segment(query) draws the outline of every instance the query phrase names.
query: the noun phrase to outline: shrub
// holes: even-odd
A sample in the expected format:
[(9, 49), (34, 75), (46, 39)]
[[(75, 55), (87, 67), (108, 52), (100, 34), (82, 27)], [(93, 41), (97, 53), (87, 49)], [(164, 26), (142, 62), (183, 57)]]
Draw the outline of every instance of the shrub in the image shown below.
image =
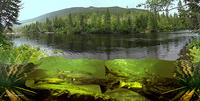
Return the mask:
[(200, 62), (200, 48), (197, 48), (196, 46), (191, 49), (189, 49), (190, 53), (188, 55), (192, 56), (192, 63), (196, 63)]
[(197, 47), (195, 48), (200, 48), (200, 40), (198, 41), (193, 41), (187, 46), (190, 48)]

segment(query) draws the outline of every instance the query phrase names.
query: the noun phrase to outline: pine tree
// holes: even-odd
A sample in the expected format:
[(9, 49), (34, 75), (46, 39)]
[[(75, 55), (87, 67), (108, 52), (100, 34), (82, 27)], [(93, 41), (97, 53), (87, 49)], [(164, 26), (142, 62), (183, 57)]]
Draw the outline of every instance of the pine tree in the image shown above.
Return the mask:
[(152, 32), (154, 28), (152, 27), (154, 27), (153, 22), (153, 18), (152, 13), (149, 13), (148, 17), (147, 30), (151, 32), (151, 30)]
[(95, 13), (93, 13), (91, 17), (91, 25), (95, 27), (96, 27), (97, 21), (97, 14)]
[(104, 21), (105, 25), (105, 31), (107, 32), (111, 31), (110, 30), (111, 25), (110, 27), (111, 24), (111, 17), (109, 9), (107, 8), (105, 16), (105, 20), (104, 18), (105, 22)]
[(71, 27), (73, 26), (72, 16), (71, 12), (68, 16), (70, 28)]
[(48, 32), (52, 32), (53, 30), (53, 22), (50, 20), (48, 19), (50, 18), (46, 18), (46, 22), (45, 26), (46, 24), (46, 29)]
[(84, 19), (85, 21), (85, 16), (82, 14), (81, 14), (79, 19), (80, 21), (80, 29), (81, 31), (85, 31), (85, 23)]
[(119, 14), (118, 16), (117, 14), (116, 23), (116, 31), (119, 32), (120, 30), (121, 23), (120, 18)]
[(19, 24), (17, 19), (19, 14), (21, 0), (1, 0), (0, 3), (0, 33), (3, 32), (4, 29), (7, 28), (11, 30), (11, 28), (13, 25), (14, 24)]

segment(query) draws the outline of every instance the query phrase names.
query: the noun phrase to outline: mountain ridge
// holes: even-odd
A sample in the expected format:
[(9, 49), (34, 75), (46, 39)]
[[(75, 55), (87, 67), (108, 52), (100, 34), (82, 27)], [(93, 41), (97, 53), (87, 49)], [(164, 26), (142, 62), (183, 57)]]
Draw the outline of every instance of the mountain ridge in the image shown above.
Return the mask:
[[(39, 21), (40, 22), (44, 22), (46, 19), (47, 18), (51, 19), (56, 17), (60, 17), (68, 15), (70, 13), (75, 14), (80, 13), (84, 13), (82, 12), (87, 13), (97, 12), (101, 13), (105, 12), (107, 8), (109, 9), (111, 13), (116, 14), (114, 13), (119, 13), (123, 12), (123, 13), (128, 9), (126, 8), (118, 7), (119, 6), (107, 7), (97, 7), (91, 6), (89, 7), (75, 7), (67, 8), (55, 11), (50, 12), (39, 16), (34, 18), (29, 19), (20, 21), (20, 23), (27, 23)], [(131, 12), (144, 11), (146, 10), (133, 8), (128, 8), (129, 9)]]

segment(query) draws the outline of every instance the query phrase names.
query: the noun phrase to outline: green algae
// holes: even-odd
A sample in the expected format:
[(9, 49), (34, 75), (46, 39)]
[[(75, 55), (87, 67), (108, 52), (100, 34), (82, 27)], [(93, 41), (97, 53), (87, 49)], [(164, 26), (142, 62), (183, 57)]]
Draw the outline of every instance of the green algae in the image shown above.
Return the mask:
[(118, 89), (111, 90), (105, 93), (105, 94), (110, 96), (114, 98), (115, 99), (117, 100), (115, 101), (150, 101), (150, 100), (135, 92), (127, 89), (121, 88), (116, 88)]
[(100, 79), (105, 78), (105, 67), (103, 66), (107, 66), (111, 71), (115, 71), (132, 77), (136, 76), (139, 77), (148, 76), (147, 73), (148, 72), (157, 75), (165, 77), (168, 77), (172, 75), (175, 69), (175, 64), (174, 66), (175, 61), (168, 61), (156, 59), (145, 59), (141, 60), (133, 59), (124, 59), (106, 60), (86, 59), (85, 58), (81, 59), (67, 59), (59, 57), (55, 57), (51, 56), (52, 57), (47, 57), (40, 60), (41, 64), (37, 69), (41, 69), (41, 70), (45, 71), (46, 74), (51, 77), (57, 77), (57, 71), (58, 69), (62, 71), (69, 71), (80, 72), (80, 73), (84, 72), (91, 73), (94, 78), (98, 78)]
[(128, 75), (131, 77), (141, 77), (148, 76), (147, 73), (152, 73), (150, 74), (158, 75), (162, 77), (170, 77), (172, 76), (174, 71), (175, 71), (175, 64), (174, 66), (175, 61), (168, 61), (156, 59), (150, 59), (151, 58), (147, 59), (140, 60), (134, 59), (121, 59), (109, 60), (105, 62), (105, 64), (110, 70), (115, 71), (116, 71), (127, 74)]
[(50, 76), (51, 77), (57, 77), (57, 71), (58, 69), (62, 71), (67, 71), (84, 72), (90, 73), (96, 78), (105, 78), (105, 71), (104, 73), (105, 69), (103, 68), (104, 66), (104, 62), (106, 61), (102, 60), (88, 59), (67, 59), (59, 57), (46, 57), (48, 58), (44, 58), (39, 61), (42, 63), (38, 68), (39, 69), (41, 69), (46, 70), (46, 74)]
[[(144, 77), (148, 77), (150, 73), (151, 74), (156, 75), (162, 77), (172, 77), (173, 74), (175, 70), (175, 64), (174, 66), (175, 61), (169, 61), (154, 59), (145, 59), (141, 60), (133, 59), (123, 59), (107, 60), (85, 59), (67, 59), (59, 57), (55, 57), (51, 56), (52, 57), (47, 57), (40, 60), (41, 64), (42, 65), (38, 66), (36, 70), (38, 72), (33, 72), (26, 82), (26, 85), (31, 88), (36, 89), (43, 89), (50, 90), (52, 91), (52, 95), (57, 96), (62, 94), (65, 93), (73, 95), (89, 95), (98, 98), (108, 99), (113, 98), (113, 96), (105, 93), (102, 93), (102, 90), (101, 85), (106, 85), (114, 90), (120, 88), (124, 88), (128, 90), (137, 89), (143, 89), (143, 84), (139, 81), (136, 80), (140, 79)], [(93, 76), (89, 80), (88, 78), (84, 79), (84, 77), (79, 81), (84, 81), (82, 85), (74, 83), (75, 82), (80, 82), (77, 80), (73, 81), (68, 81), (65, 79), (58, 79), (58, 69), (61, 71), (68, 73), (68, 72), (73, 73), (89, 73)], [(126, 75), (128, 78), (115, 77), (114, 75), (108, 75), (107, 77), (106, 73), (105, 66), (111, 71), (120, 74)], [(111, 82), (107, 82), (106, 79), (111, 79)], [(97, 82), (101, 80), (105, 80), (105, 82)], [(111, 89), (107, 89), (108, 91)]]
[[(63, 80), (62, 79), (58, 80), (60, 79), (54, 78), (48, 78), (48, 80), (47, 81), (43, 81), (36, 83), (32, 80), (27, 80), (26, 82), (26, 86), (34, 89), (51, 90), (51, 95), (54, 96), (58, 96), (64, 94), (73, 95), (77, 95), (92, 96), (96, 98), (110, 99), (110, 97), (105, 95), (101, 93), (101, 90), (99, 85), (76, 85), (71, 83), (63, 82), (59, 82)], [(52, 82), (52, 81), (55, 83), (49, 83), (48, 81)]]

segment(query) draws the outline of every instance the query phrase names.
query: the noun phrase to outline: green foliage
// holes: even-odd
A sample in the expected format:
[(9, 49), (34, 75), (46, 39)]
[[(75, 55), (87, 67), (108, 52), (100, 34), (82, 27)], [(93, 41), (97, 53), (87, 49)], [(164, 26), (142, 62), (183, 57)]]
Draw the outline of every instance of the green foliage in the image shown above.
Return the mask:
[(190, 53), (188, 55), (192, 56), (192, 61), (193, 63), (197, 63), (200, 62), (200, 48), (194, 47), (191, 49), (189, 49)]
[[(71, 13), (73, 15), (80, 15), (78, 14), (83, 13), (89, 15), (94, 13), (94, 11), (97, 15), (101, 15), (105, 14), (105, 13), (107, 9), (108, 8), (109, 8), (111, 14), (114, 15), (120, 15), (126, 13), (127, 8), (126, 10), (126, 8), (116, 7), (74, 7), (72, 8), (68, 8), (56, 11), (46, 14), (43, 15), (29, 20), (24, 22), (24, 23), (37, 22), (35, 21), (44, 22), (46, 21), (46, 18), (52, 19), (56, 17), (56, 16), (59, 17), (65, 17), (67, 14), (67, 16)], [(135, 12), (146, 11), (142, 9), (130, 8), (131, 13), (132, 12)]]
[(192, 41), (188, 46), (188, 48), (194, 48), (192, 47), (200, 48), (200, 40), (198, 41)]
[(199, 71), (200, 67), (200, 63), (191, 63), (190, 61), (184, 60), (179, 60), (173, 65), (176, 66), (172, 74), (170, 74), (174, 76), (173, 77), (167, 78), (163, 78), (159, 76), (155, 76), (152, 74), (150, 74), (149, 78), (145, 78), (144, 80), (144, 84), (145, 84), (147, 91), (146, 89), (147, 94), (153, 95), (156, 94), (157, 98), (157, 100), (176, 101), (194, 101), (199, 100), (199, 95), (200, 87), (199, 82), (200, 84), (200, 73)]
[[(182, 19), (181, 22), (184, 23), (182, 22), (186, 22), (188, 23), (187, 26), (183, 26), (185, 27), (195, 29), (199, 29), (200, 27), (199, 28), (200, 22), (199, 23), (200, 19), (199, 15), (200, 7), (200, 1), (198, 0), (179, 0), (179, 2), (176, 1), (178, 0), (146, 0), (146, 3), (137, 5), (140, 7), (140, 6), (144, 6), (146, 8), (150, 8), (150, 11), (156, 13), (157, 13), (161, 11), (165, 11), (167, 16), (168, 16), (170, 10), (178, 9), (178, 10), (180, 14), (180, 18)], [(185, 19), (187, 18), (185, 17), (190, 18), (189, 22), (185, 20), (182, 20)], [(171, 26), (173, 27), (169, 27), (173, 29), (174, 26)], [(177, 5), (177, 7), (174, 7), (174, 5)], [(184, 5), (182, 4), (183, 2), (184, 4)], [(175, 20), (174, 22), (176, 22)], [(182, 25), (181, 27), (183, 27)], [(188, 7), (185, 7), (186, 6)]]
[(14, 46), (8, 49), (5, 49), (1, 44), (0, 49), (0, 62), (3, 63), (15, 65), (18, 64), (23, 64), (32, 62), (33, 63), (38, 63), (38, 61), (42, 58), (47, 56), (47, 55), (44, 50), (42, 50), (38, 47), (32, 47), (29, 45), (24, 45), (17, 47)]
[(191, 56), (191, 59), (193, 63), (197, 63), (200, 62), (200, 40), (198, 41), (193, 41), (189, 44), (188, 44), (187, 48), (189, 49), (189, 53), (186, 55)]
[[(200, 84), (199, 86), (200, 80), (200, 75), (199, 68), (200, 70), (200, 65), (199, 61), (198, 63), (191, 63), (187, 61), (183, 60), (179, 61), (177, 61), (176, 66), (177, 67), (175, 75), (175, 79), (177, 79), (180, 85), (179, 91), (181, 91), (177, 94), (179, 95), (179, 99), (183, 101), (190, 101), (190, 100), (195, 94), (198, 98), (199, 100), (199, 96)], [(176, 91), (179, 89), (175, 90)]]
[(26, 96), (27, 94), (31, 95), (28, 93), (36, 94), (35, 92), (30, 90), (25, 87), (25, 82), (27, 74), (31, 72), (34, 68), (38, 66), (39, 65), (35, 65), (32, 63), (28, 63), (30, 64), (18, 65), (12, 65), (0, 64), (0, 95), (1, 95), (0, 98), (1, 101), (4, 100), (8, 101), (10, 99), (12, 101), (20, 101), (24, 100), (29, 101), (30, 99)]
[(13, 24), (18, 24), (18, 19), (17, 21), (19, 10), (20, 12), (20, 6), (21, 0), (1, 0), (0, 7), (0, 35), (2, 30), (3, 31), (5, 28), (8, 28), (10, 31)]
[(12, 44), (4, 35), (0, 35), (0, 48), (9, 49), (12, 45)]
[(111, 17), (109, 9), (108, 8), (105, 14), (104, 22), (105, 26), (104, 24), (105, 28), (105, 31), (108, 32), (110, 31)]
[(147, 30), (156, 32), (157, 31), (164, 31), (179, 30), (188, 28), (186, 27), (187, 22), (182, 22), (188, 17), (183, 17), (181, 18), (176, 14), (169, 16), (164, 14), (160, 15), (157, 13), (147, 12), (149, 11), (143, 12), (131, 12), (131, 9), (127, 9), (125, 13), (120, 14), (116, 15), (111, 13), (111, 9), (107, 9), (104, 14), (100, 14), (97, 12), (90, 13), (86, 13), (70, 14), (66, 16), (60, 18), (56, 17), (52, 20), (46, 19), (46, 22), (40, 22), (33, 23), (22, 28), (22, 32), (27, 33), (37, 33), (48, 32), (69, 33), (120, 33), (142, 33), (146, 31)]

